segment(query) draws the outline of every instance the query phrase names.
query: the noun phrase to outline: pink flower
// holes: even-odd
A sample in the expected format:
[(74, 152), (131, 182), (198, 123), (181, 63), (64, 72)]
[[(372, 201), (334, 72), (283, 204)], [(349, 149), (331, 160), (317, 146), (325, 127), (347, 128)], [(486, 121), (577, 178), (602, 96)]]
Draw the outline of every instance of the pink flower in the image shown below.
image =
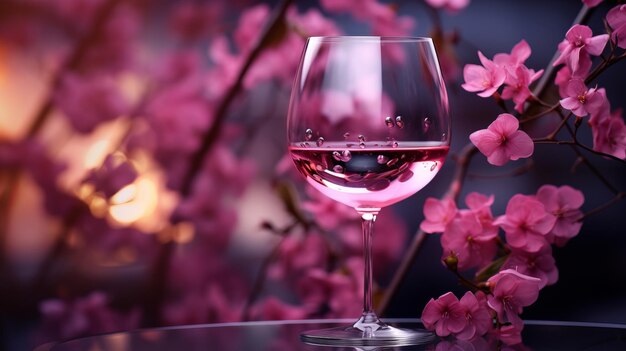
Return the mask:
[(531, 54), (531, 49), (529, 45), (525, 40), (522, 40), (514, 46), (510, 54), (500, 53), (496, 54), (493, 61), (497, 65), (502, 66), (509, 69), (514, 70), (519, 66), (522, 65)]
[(603, 87), (596, 90), (596, 95), (598, 95), (597, 99), (602, 101), (598, 106), (590, 111), (590, 116), (588, 120), (588, 124), (593, 127), (603, 120), (608, 118), (611, 114), (611, 110), (610, 103), (606, 95), (606, 91)]
[(593, 142), (593, 148), (594, 150), (606, 153), (622, 159), (626, 159), (626, 127), (620, 108), (608, 117), (602, 119), (598, 124), (592, 124)]
[(470, 0), (426, 0), (426, 3), (432, 7), (438, 9), (442, 8), (450, 12), (454, 13), (459, 11), (463, 9), (469, 5)]
[[(497, 338), (507, 345), (514, 345), (522, 343), (521, 333), (523, 329), (523, 324), (510, 324), (502, 326), (497, 330), (495, 334)], [(508, 350), (507, 348), (502, 350)]]
[(200, 39), (212, 29), (216, 30), (215, 25), (223, 14), (223, 7), (221, 2), (213, 2), (204, 4), (187, 1), (176, 6), (171, 16), (170, 25), (174, 32), (184, 40), (193, 40)]
[(581, 221), (583, 214), (580, 209), (584, 202), (584, 196), (582, 192), (571, 187), (567, 186), (558, 187), (551, 185), (545, 185), (538, 189), (536, 197), (544, 206), (547, 211), (556, 217), (556, 222), (554, 227), (551, 232), (551, 241), (560, 246), (564, 245), (567, 241), (578, 234), (582, 225)]
[(301, 307), (290, 305), (280, 300), (273, 296), (267, 298), (256, 304), (252, 307), (251, 312), (252, 319), (257, 320), (297, 320), (305, 318), (307, 314), (307, 311)]
[(569, 65), (573, 72), (576, 72), (579, 68), (579, 62), (590, 59), (589, 55), (597, 56), (601, 54), (608, 40), (609, 36), (605, 34), (592, 37), (592, 30), (587, 26), (576, 24), (566, 33), (566, 37), (564, 41), (560, 43), (558, 47), (561, 54), (553, 64), (554, 66), (565, 63)]
[(296, 291), (306, 307), (311, 313), (315, 313), (320, 310), (328, 310), (326, 317), (353, 317), (361, 312), (361, 305), (364, 282), (363, 279), (363, 261), (361, 257), (356, 257), (348, 259), (344, 265), (334, 272), (327, 272), (321, 269), (310, 269), (299, 281), (296, 286)]
[(69, 301), (57, 299), (50, 299), (42, 301), (39, 307), (42, 314), (42, 330), (43, 338), (51, 340), (57, 340), (73, 338), (102, 333), (133, 329), (139, 327), (139, 315), (136, 310), (126, 314), (115, 312), (109, 306), (109, 298), (105, 293), (99, 292), (94, 292), (84, 297)]
[(442, 201), (435, 198), (428, 198), (424, 204), (424, 213), (425, 219), (421, 222), (420, 227), (424, 232), (429, 233), (443, 232), (450, 221), (456, 216), (457, 208), (453, 199), (449, 198), (444, 198)]
[(555, 261), (552, 255), (552, 249), (550, 245), (545, 245), (538, 252), (532, 253), (522, 250), (513, 249), (507, 260), (502, 267), (504, 269), (512, 269), (520, 273), (540, 279), (539, 288), (541, 289), (547, 285), (553, 285), (558, 279), (558, 270), (555, 265)]
[(492, 328), (492, 318), (487, 305), (487, 300), (485, 294), (479, 291), (475, 295), (471, 292), (467, 291), (459, 302), (464, 313), (466, 321), (465, 328), (456, 335), (457, 338), (463, 340), (470, 340), (476, 336), (482, 336), (489, 330)]
[(521, 113), (523, 112), (523, 103), (531, 96), (531, 92), (528, 86), (542, 75), (543, 71), (535, 72), (520, 63), (514, 71), (509, 72), (505, 81), (506, 85), (502, 93), (502, 99), (512, 99), (515, 104), (515, 110)]
[(497, 90), (504, 82), (506, 77), (506, 73), (504, 68), (487, 59), (480, 51), (478, 53), (482, 66), (473, 64), (469, 64), (465, 65), (463, 72), (465, 83), (461, 85), (467, 92), (480, 92), (478, 95), (482, 97), (488, 97), (494, 94)]
[(608, 12), (606, 16), (606, 20), (611, 29), (612, 29), (611, 40), (615, 42), (617, 46), (621, 48), (626, 49), (626, 5), (617, 5)]
[(497, 119), (489, 125), (487, 129), (480, 130), (475, 132), (470, 135), (471, 142), (487, 157), (487, 161), (491, 164), (499, 166), (503, 165), (510, 160), (515, 160), (531, 156), (534, 150), (534, 145), (531, 138), (525, 132), (518, 130), (519, 126), (519, 121), (513, 115), (504, 113), (499, 115)]
[(493, 224), (494, 219), (491, 210), (491, 206), (494, 201), (494, 195), (488, 197), (485, 195), (475, 192), (471, 192), (465, 197), (465, 202), (468, 207), (476, 216), (482, 226), (484, 232), (491, 233), (495, 236), (498, 232), (498, 227)]
[(537, 278), (525, 275), (511, 269), (507, 269), (499, 272), (488, 280), (488, 283), (491, 287), (492, 295), (488, 295), (487, 301), (489, 306), (496, 312), (500, 323), (509, 323), (520, 326), (524, 323), (519, 316), (522, 312), (524, 307), (528, 306), (535, 302), (538, 297), (540, 280)]
[(235, 299), (229, 291), (219, 283), (208, 284), (199, 290), (187, 291), (177, 299), (170, 301), (163, 306), (163, 318), (166, 324), (173, 325), (227, 322), (234, 322), (240, 319), (245, 300), (241, 299)]
[[(124, 70), (135, 69), (134, 64), (136, 63), (135, 58), (137, 54), (137, 46), (139, 32), (142, 27), (138, 7), (132, 5), (128, 3), (123, 3), (115, 9), (113, 14), (99, 34), (94, 39), (90, 45), (83, 60), (85, 69), (87, 70), (104, 74), (116, 73)], [(75, 19), (75, 13), (72, 13), (72, 19)]]
[(54, 94), (55, 102), (75, 130), (81, 133), (90, 133), (101, 123), (117, 118), (128, 112), (129, 108), (129, 104), (121, 93), (114, 80), (109, 77), (104, 75), (88, 76), (83, 76), (72, 73), (67, 73), (62, 80), (60, 86)]
[(453, 253), (458, 259), (458, 270), (465, 270), (474, 267), (481, 267), (490, 262), (497, 250), (497, 245), (494, 239), (497, 235), (497, 231), (489, 230), (484, 230), (478, 218), (472, 211), (462, 210), (449, 224), (441, 237), (441, 243), (443, 250), (443, 259)]
[(269, 276), (277, 280), (286, 280), (296, 278), (313, 268), (323, 268), (328, 256), (328, 248), (323, 238), (319, 233), (311, 232), (302, 237), (295, 235), (291, 235), (285, 238), (277, 252), (277, 258), (268, 271)]
[[(449, 292), (439, 297), (437, 300), (431, 298), (422, 312), (421, 319), (426, 329), (435, 331), (438, 336), (447, 336), (451, 334), (457, 334), (466, 328), (467, 324), (465, 308), (460, 303), (457, 297), (453, 293)], [(469, 300), (465, 305), (470, 305)]]
[(583, 117), (589, 114), (597, 113), (602, 107), (606, 100), (606, 96), (602, 94), (598, 94), (598, 88), (587, 88), (583, 80), (577, 79), (573, 79), (568, 82), (565, 93), (569, 96), (559, 101), (561, 106), (566, 109), (571, 110), (576, 116)]
[(95, 188), (95, 191), (103, 194), (106, 198), (110, 198), (112, 196), (125, 186), (131, 183), (135, 180), (137, 173), (134, 167), (125, 157), (118, 155), (110, 154), (104, 160), (100, 168), (91, 171), (85, 179), (84, 182), (92, 184)]
[(596, 6), (603, 2), (605, 0), (582, 0), (582, 1), (587, 7), (591, 8)]
[(557, 73), (555, 79), (555, 83), (559, 88), (559, 94), (561, 98), (565, 98), (569, 97), (567, 90), (568, 85), (571, 80), (584, 80), (589, 72), (593, 63), (589, 60), (590, 61), (581, 61), (579, 64), (579, 68), (574, 74), (568, 66), (563, 66)]
[(547, 236), (554, 227), (557, 219), (552, 214), (547, 212), (543, 204), (533, 197), (519, 194), (517, 194), (510, 199), (507, 205), (505, 215), (499, 217), (493, 222), (504, 229), (507, 241), (510, 246), (517, 249), (522, 249), (531, 252), (538, 252), (543, 246), (548, 245)]
[(353, 208), (331, 199), (315, 189), (311, 186), (307, 184), (305, 191), (310, 200), (303, 201), (302, 208), (311, 213), (315, 218), (318, 224), (323, 228), (327, 230), (335, 230), (342, 222), (358, 220), (360, 217)]

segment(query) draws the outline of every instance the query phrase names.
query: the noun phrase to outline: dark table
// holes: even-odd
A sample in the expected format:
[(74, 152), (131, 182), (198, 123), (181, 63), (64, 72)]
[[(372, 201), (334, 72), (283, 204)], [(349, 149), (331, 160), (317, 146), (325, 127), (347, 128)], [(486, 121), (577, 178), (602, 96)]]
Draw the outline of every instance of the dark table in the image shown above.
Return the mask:
[[(307, 320), (305, 321), (275, 321), (211, 324), (182, 326), (137, 330), (87, 337), (39, 346), (35, 351), (130, 351), (159, 350), (189, 351), (202, 350), (275, 350), (279, 351), (314, 350), (318, 351), (353, 350), (432, 350), (440, 351), (483, 350), (626, 350), (626, 325), (614, 324), (538, 321), (526, 321), (523, 333), (523, 346), (519, 345), (508, 349), (490, 339), (482, 338), (467, 343), (447, 338), (436, 338), (431, 344), (416, 346), (384, 347), (373, 348), (335, 347), (307, 345), (300, 340), (300, 333), (307, 330), (347, 325), (351, 324), (352, 320)], [(404, 328), (422, 328), (417, 319), (385, 319), (390, 324)]]

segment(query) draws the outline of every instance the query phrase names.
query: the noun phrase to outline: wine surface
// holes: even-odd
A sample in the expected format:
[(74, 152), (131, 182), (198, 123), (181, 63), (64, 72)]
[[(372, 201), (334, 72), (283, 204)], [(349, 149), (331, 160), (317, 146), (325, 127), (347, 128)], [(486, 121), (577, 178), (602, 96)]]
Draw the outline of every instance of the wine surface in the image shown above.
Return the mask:
[(407, 198), (421, 189), (431, 181), (441, 168), (449, 150), (449, 146), (432, 143), (400, 143), (389, 146), (375, 146), (369, 143), (361, 146), (349, 146), (340, 143), (334, 144), (328, 143), (322, 147), (300, 146), (289, 146), (289, 152), (299, 172), (306, 178), (307, 182), (330, 198), (360, 210), (379, 209)]

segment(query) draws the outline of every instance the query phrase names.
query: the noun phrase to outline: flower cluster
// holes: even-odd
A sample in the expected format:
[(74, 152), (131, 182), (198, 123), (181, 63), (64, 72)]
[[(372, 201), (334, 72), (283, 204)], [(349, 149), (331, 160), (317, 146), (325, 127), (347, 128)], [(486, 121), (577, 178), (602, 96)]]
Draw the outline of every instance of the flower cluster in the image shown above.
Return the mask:
[[(467, 340), (477, 335), (492, 334), (509, 344), (519, 343), (523, 322), (520, 316), (522, 309), (535, 301), (540, 290), (558, 281), (558, 272), (552, 252), (554, 247), (562, 247), (580, 232), (584, 215), (581, 208), (585, 200), (582, 192), (569, 186), (542, 185), (533, 195), (515, 194), (509, 200), (503, 215), (493, 217), (491, 208), (495, 197), (470, 192), (465, 199), (467, 209), (459, 209), (453, 197), (427, 199), (424, 206), (424, 220), (419, 228), (428, 233), (441, 233), (442, 261), (470, 290), (460, 300), (450, 292), (429, 301), (422, 314), (424, 325), (441, 336), (453, 335), (462, 340)], [(566, 143), (606, 158), (626, 160), (626, 129), (620, 109), (612, 111), (604, 88), (589, 84), (610, 65), (626, 57), (618, 48), (626, 48), (622, 41), (626, 13), (623, 4), (611, 9), (606, 16), (608, 33), (594, 35), (590, 27), (580, 24), (573, 24), (558, 47), (558, 56), (547, 69), (557, 69), (553, 86), (561, 98), (553, 103), (541, 100), (539, 93), (531, 91), (530, 86), (543, 74), (543, 70), (536, 72), (524, 65), (532, 50), (525, 40), (520, 41), (509, 54), (500, 52), (490, 60), (482, 52), (478, 52), (481, 65), (469, 64), (464, 67), (464, 89), (481, 97), (493, 97), (504, 110), (487, 128), (470, 133), (469, 138), (475, 149), (487, 157), (488, 163), (497, 166), (532, 156), (538, 143), (557, 144)], [(543, 138), (533, 138), (520, 127), (555, 112), (562, 120), (556, 129)], [(586, 117), (593, 136), (593, 147), (586, 146), (578, 138), (578, 130)], [(562, 129), (567, 129), (572, 140), (556, 139)], [(473, 280), (465, 278), (462, 273), (472, 269), (477, 270)], [(515, 113), (510, 113), (507, 107), (508, 99), (513, 102)], [(591, 7), (598, 5), (601, 1), (584, 1), (585, 5)], [(601, 62), (594, 66), (594, 57), (601, 57)], [(571, 127), (570, 120), (573, 116), (576, 120)], [(608, 46), (612, 49), (602, 56)]]
[[(495, 197), (476, 193), (469, 193), (465, 200), (468, 209), (458, 209), (450, 198), (439, 200), (432, 198), (427, 199), (424, 208), (425, 219), (421, 224), (421, 229), (428, 233), (441, 233), (442, 260), (447, 267), (456, 273), (478, 268), (477, 281), (471, 286), (478, 291), (477, 296), (467, 294), (459, 301), (450, 293), (430, 302), (422, 314), (426, 327), (436, 330), (439, 336), (454, 334), (463, 339), (469, 339), (476, 335), (482, 335), (493, 328), (512, 324), (519, 333), (523, 327), (519, 315), (524, 307), (534, 302), (540, 289), (557, 281), (558, 273), (552, 253), (552, 245), (561, 246), (578, 234), (581, 228), (582, 213), (580, 209), (584, 201), (583, 193), (568, 186), (543, 185), (535, 195), (515, 195), (509, 201), (504, 214), (494, 218), (491, 208)], [(480, 312), (497, 318), (482, 318), (481, 327), (474, 326), (477, 317), (472, 317), (470, 305)], [(452, 308), (458, 316), (448, 321), (440, 320), (447, 310)], [(482, 273), (494, 269), (501, 271), (490, 278)], [(504, 239), (498, 234), (501, 228), (504, 232)], [(485, 301), (481, 305), (470, 301)]]

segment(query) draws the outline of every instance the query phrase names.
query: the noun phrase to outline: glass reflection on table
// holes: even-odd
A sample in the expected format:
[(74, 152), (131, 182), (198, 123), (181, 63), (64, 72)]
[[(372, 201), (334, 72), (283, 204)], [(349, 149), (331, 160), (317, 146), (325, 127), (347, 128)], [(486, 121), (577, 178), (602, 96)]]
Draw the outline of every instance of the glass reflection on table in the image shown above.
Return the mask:
[[(327, 328), (346, 324), (350, 320), (340, 319), (332, 320), (274, 321), (195, 325), (147, 329), (94, 336), (43, 345), (34, 351), (130, 351), (159, 350), (191, 351), (200, 350), (247, 350), (295, 351), (300, 350), (332, 351), (355, 350), (371, 351), (376, 350), (431, 350), (435, 351), (490, 350), (626, 350), (626, 325), (614, 324), (539, 321), (526, 321), (523, 333), (523, 343), (510, 347), (490, 338), (479, 338), (469, 341), (462, 341), (451, 338), (437, 338), (431, 344), (415, 346), (373, 347), (336, 347), (311, 345), (303, 343), (300, 338), (301, 333), (312, 328)], [(385, 319), (389, 324), (404, 328), (424, 328), (417, 319)]]

